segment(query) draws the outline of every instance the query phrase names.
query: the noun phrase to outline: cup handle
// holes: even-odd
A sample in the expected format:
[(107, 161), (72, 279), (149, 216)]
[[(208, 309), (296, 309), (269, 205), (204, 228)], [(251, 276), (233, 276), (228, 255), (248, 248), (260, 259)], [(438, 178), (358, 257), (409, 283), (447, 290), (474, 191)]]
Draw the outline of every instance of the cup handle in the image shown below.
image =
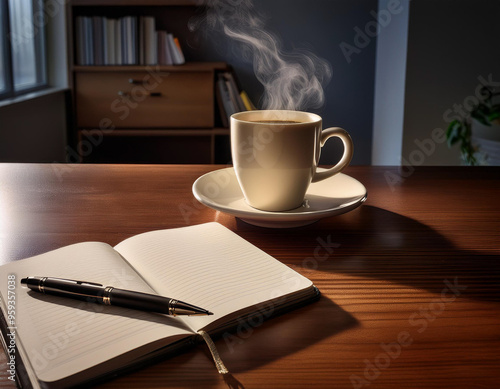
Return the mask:
[(329, 169), (325, 171), (320, 172), (316, 172), (313, 177), (311, 182), (317, 182), (333, 176), (338, 173), (349, 164), (353, 156), (353, 143), (351, 138), (347, 131), (342, 128), (338, 127), (332, 127), (322, 131), (320, 141), (320, 146), (323, 147), (327, 140), (332, 137), (338, 137), (342, 140), (344, 147), (344, 153), (341, 159), (336, 165)]

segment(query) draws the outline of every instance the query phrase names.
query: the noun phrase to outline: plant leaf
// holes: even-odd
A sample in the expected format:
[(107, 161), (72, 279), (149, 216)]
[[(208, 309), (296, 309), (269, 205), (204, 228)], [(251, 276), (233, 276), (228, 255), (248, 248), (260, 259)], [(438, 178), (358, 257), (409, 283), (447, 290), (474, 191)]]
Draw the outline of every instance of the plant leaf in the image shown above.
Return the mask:
[(461, 122), (457, 120), (452, 120), (454, 121), (450, 122), (447, 128), (446, 136), (448, 137), (452, 130), (456, 125), (461, 125)]
[(457, 120), (453, 120), (448, 127), (446, 135), (447, 137), (447, 141), (449, 148), (453, 145), (458, 142), (458, 141), (461, 137), (462, 129), (463, 127), (461, 122)]

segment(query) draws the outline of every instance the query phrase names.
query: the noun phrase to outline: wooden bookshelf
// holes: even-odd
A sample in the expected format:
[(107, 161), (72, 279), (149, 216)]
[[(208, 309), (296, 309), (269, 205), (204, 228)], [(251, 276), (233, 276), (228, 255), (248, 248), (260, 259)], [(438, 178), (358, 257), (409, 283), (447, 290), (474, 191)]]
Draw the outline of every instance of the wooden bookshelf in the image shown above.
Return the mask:
[(147, 10), (148, 15), (160, 18), (165, 14), (165, 6), (174, 13), (186, 7), (198, 7), (199, 2), (195, 0), (71, 0), (67, 6), (69, 58), (73, 108), (73, 129), (70, 137), (70, 147), (78, 154), (80, 162), (101, 163), (226, 163), (230, 162), (229, 129), (222, 128), (213, 91), (216, 72), (228, 69), (224, 62), (187, 62), (181, 65), (113, 65), (83, 66), (76, 63), (74, 23), (77, 17), (83, 15), (114, 17), (121, 12), (128, 13), (132, 10)]

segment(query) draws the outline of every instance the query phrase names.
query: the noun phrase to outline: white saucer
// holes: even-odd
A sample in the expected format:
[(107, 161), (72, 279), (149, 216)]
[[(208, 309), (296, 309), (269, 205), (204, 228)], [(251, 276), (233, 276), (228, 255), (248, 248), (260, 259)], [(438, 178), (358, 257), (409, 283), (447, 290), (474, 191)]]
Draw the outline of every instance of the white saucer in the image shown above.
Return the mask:
[(210, 172), (198, 178), (194, 183), (192, 189), (194, 195), (198, 201), (211, 208), (237, 217), (250, 224), (263, 227), (276, 228), (287, 228), (308, 225), (322, 218), (342, 214), (355, 209), (367, 199), (367, 189), (357, 180), (347, 175), (340, 173), (332, 177), (310, 185), (305, 197), (305, 201), (301, 207), (292, 210), (281, 212), (271, 212), (255, 209), (246, 203), (238, 182), (233, 168), (226, 168)]

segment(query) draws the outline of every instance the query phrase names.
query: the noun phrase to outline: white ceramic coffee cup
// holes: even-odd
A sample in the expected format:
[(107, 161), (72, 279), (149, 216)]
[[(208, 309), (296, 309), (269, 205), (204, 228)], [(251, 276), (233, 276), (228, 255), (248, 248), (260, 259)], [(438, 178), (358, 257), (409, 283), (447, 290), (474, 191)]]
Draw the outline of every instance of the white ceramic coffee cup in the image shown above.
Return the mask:
[[(231, 152), (235, 172), (246, 201), (252, 207), (267, 211), (284, 211), (293, 209), (301, 206), (310, 183), (320, 181), (335, 175), (350, 163), (353, 155), (353, 142), (347, 131), (339, 127), (335, 127), (322, 130), (322, 118), (315, 114), (298, 111), (276, 110), (264, 110), (260, 111), (246, 111), (231, 115)], [(316, 171), (320, 157), (321, 148), (330, 137), (339, 137), (344, 145), (344, 152), (340, 161), (330, 169), (320, 172)]]

